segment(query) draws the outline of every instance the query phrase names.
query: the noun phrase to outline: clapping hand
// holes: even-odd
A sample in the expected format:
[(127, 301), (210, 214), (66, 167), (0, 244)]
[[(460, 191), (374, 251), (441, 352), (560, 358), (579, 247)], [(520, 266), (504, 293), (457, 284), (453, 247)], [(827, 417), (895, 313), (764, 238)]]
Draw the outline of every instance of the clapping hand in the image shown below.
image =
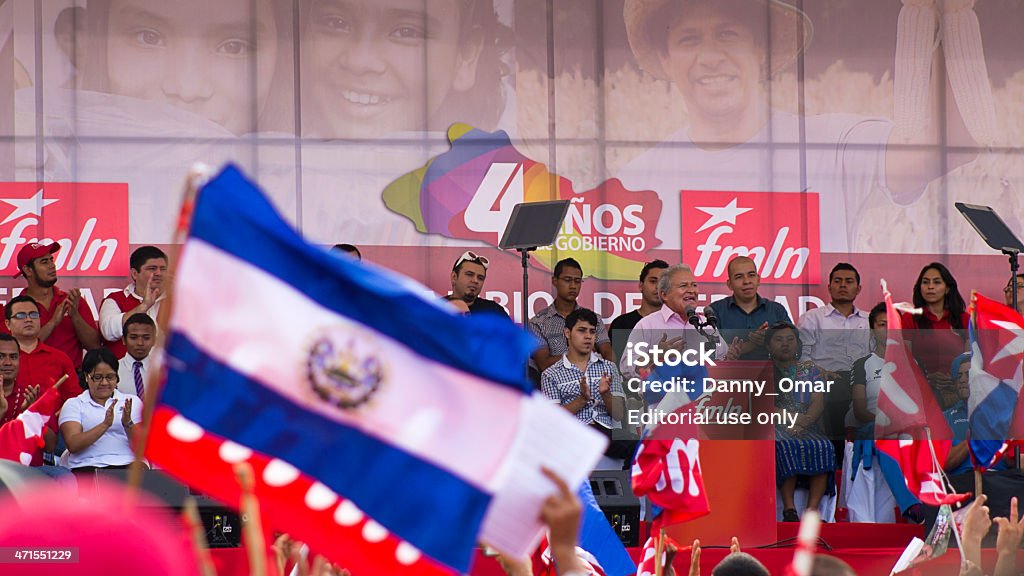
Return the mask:
[(64, 303), (64, 313), (71, 317), (75, 317), (79, 315), (79, 304), (81, 297), (81, 293), (78, 288), (67, 290), (67, 297)]
[(113, 426), (114, 419), (114, 415), (116, 404), (116, 400), (112, 399), (110, 405), (107, 407), (104, 419), (104, 423), (108, 428)]
[(592, 400), (591, 390), (587, 381), (586, 373), (581, 377), (580, 386), (580, 397), (584, 399), (586, 405), (591, 404)]
[(131, 428), (134, 423), (131, 416), (132, 408), (132, 398), (127, 398), (124, 403), (122, 411), (122, 415), (121, 422), (124, 429), (127, 430)]
[(38, 385), (26, 387), (25, 395), (19, 409), (19, 412), (25, 411), (38, 397), (40, 388), (40, 386)]
[(763, 347), (765, 342), (766, 333), (769, 326), (767, 322), (764, 322), (758, 329), (749, 333), (748, 340), (749, 341), (758, 347)]

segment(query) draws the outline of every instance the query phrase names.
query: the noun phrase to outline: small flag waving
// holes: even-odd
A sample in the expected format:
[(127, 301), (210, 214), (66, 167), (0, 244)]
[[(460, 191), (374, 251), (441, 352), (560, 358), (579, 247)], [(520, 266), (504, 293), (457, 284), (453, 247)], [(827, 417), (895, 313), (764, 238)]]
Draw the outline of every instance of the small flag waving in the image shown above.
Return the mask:
[[(1013, 430), (1015, 413), (1019, 413), (1018, 400), (1022, 384), (1022, 361), (1024, 357), (1024, 318), (1010, 308), (974, 292), (972, 299), (970, 394), (968, 405), (971, 456), (977, 467), (983, 470), (993, 465), (1001, 454), (1007, 440), (1024, 440), (1024, 428)], [(1016, 414), (1016, 418), (1023, 418), (1024, 414)]]
[(55, 386), (49, 388), (46, 392), (13, 420), (0, 427), (0, 459), (13, 460), (27, 466), (32, 464), (34, 456), (41, 452), (44, 444), (43, 434), (48, 422), (52, 419), (60, 406), (60, 390)]
[(911, 492), (927, 504), (938, 505), (966, 498), (957, 495), (949, 496), (943, 483), (940, 466), (944, 463), (951, 446), (951, 430), (920, 368), (911, 356), (903, 339), (900, 314), (894, 305), (886, 284), (882, 279), (882, 288), (887, 310), (887, 341), (875, 425), (876, 446), (898, 462)]
[(548, 465), (570, 484), (580, 483), (604, 450), (604, 437), (582, 426), (563, 410), (531, 394), (522, 369), (536, 342), (524, 331), (498, 316), (461, 317), (409, 279), (335, 255), (303, 241), (274, 210), (265, 197), (234, 168), (228, 167), (199, 191), (188, 239), (177, 268), (164, 386), (152, 420), (147, 456), (183, 481), (233, 506), (241, 496), (230, 466), (246, 460), (255, 471), (255, 492), (269, 528), (286, 532), (356, 574), (437, 574), (467, 571), (478, 539), (516, 557), (528, 554), (540, 538), (539, 508), (546, 495), (539, 466)]
[[(648, 496), (653, 504), (661, 509), (655, 521), (662, 527), (691, 520), (711, 513), (701, 473), (699, 454), (700, 443), (698, 426), (689, 418), (678, 418), (668, 423), (649, 427), (634, 458), (632, 470), (632, 483), (634, 494), (639, 497)], [(702, 366), (688, 366), (682, 364), (675, 368), (659, 367), (648, 378), (648, 382), (667, 381), (673, 377), (679, 377), (679, 372), (685, 372), (684, 377), (694, 382), (702, 382), (708, 371)], [(655, 409), (656, 413), (680, 414), (697, 409), (686, 392), (678, 391), (664, 396)]]

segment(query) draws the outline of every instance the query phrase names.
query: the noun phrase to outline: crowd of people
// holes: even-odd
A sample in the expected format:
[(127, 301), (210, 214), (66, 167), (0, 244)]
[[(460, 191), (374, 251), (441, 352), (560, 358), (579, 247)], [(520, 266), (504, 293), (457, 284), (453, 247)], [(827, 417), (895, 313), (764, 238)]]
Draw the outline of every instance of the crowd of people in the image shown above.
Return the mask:
[[(806, 311), (795, 324), (783, 306), (759, 294), (760, 279), (754, 260), (740, 255), (729, 262), (727, 286), (732, 294), (699, 310), (700, 288), (689, 266), (657, 260), (643, 264), (639, 275), (640, 307), (608, 322), (576, 302), (585, 276), (581, 265), (571, 258), (557, 262), (552, 271), (554, 302), (529, 319), (528, 327), (541, 343), (530, 360), (530, 374), (542, 394), (612, 440), (606, 456), (629, 464), (639, 430), (629, 429), (622, 417), (626, 405), (641, 406), (652, 401), (625, 389), (622, 382), (648, 375), (651, 367), (638, 365), (624, 352), (642, 342), (680, 350), (714, 342), (716, 360), (768, 362), (775, 380), (831, 382), (827, 392), (797, 390), (778, 394), (774, 408), (798, 414), (793, 425), (776, 425), (776, 483), (783, 521), (798, 521), (803, 508), (820, 509), (827, 520), (835, 518), (836, 498), (853, 522), (924, 522), (935, 517), (907, 488), (897, 462), (874, 447), (874, 428), (887, 339), (886, 305), (880, 302), (862, 308), (857, 302), (863, 283), (857, 267), (839, 262), (828, 274), (828, 304)], [(954, 274), (944, 265), (935, 261), (922, 268), (911, 290), (915, 310), (901, 313), (903, 339), (926, 378), (952, 430), (954, 447), (943, 466), (957, 492), (970, 492), (974, 469), (967, 455), (967, 403), (971, 389), (966, 305)], [(465, 304), (471, 314), (496, 311), (494, 302), (480, 302), (489, 261), (468, 251), (454, 264), (450, 300)], [(985, 473), (985, 487), (1003, 518), (1008, 516), (1011, 496), (1024, 494), (1024, 478), (1008, 456)], [(793, 498), (798, 489), (806, 490), (805, 504), (799, 507)], [(1005, 305), (1012, 305), (1012, 284), (1008, 282), (1004, 291)], [(1024, 274), (1012, 279), (1024, 295)], [(715, 319), (709, 339), (705, 324), (708, 316)], [(1024, 313), (1024, 303), (1018, 301), (1018, 312)]]
[[(699, 310), (700, 287), (688, 265), (657, 260), (644, 264), (639, 273), (640, 307), (608, 322), (577, 302), (585, 276), (581, 264), (570, 258), (557, 262), (551, 275), (555, 301), (531, 317), (527, 326), (539, 343), (529, 362), (529, 374), (542, 394), (609, 439), (606, 461), (628, 468), (641, 431), (626, 423), (626, 408), (653, 402), (624, 388), (624, 378), (646, 377), (651, 367), (631, 362), (626, 351), (642, 342), (683, 351), (711, 344), (710, 354), (719, 361), (767, 363), (775, 380), (834, 381), (828, 392), (784, 391), (775, 399), (775, 408), (797, 414), (791, 425), (776, 425), (776, 486), (782, 504), (781, 521), (798, 521), (802, 512), (793, 497), (801, 487), (807, 490), (805, 509), (821, 509), (825, 519), (834, 517), (823, 503), (842, 486), (843, 504), (853, 522), (893, 522), (896, 508), (907, 521), (922, 523), (928, 511), (908, 490), (896, 462), (874, 448), (873, 435), (887, 339), (886, 305), (879, 302), (866, 311), (856, 304), (863, 280), (852, 264), (837, 263), (828, 276), (829, 303), (804, 313), (796, 325), (783, 307), (759, 294), (760, 278), (753, 260), (740, 256), (729, 261), (727, 285), (732, 294)], [(32, 465), (52, 476), (74, 475), (80, 486), (90, 483), (97, 468), (125, 468), (134, 460), (133, 441), (142, 418), (142, 405), (157, 332), (155, 320), (163, 299), (168, 269), (168, 255), (149, 245), (136, 249), (130, 258), (131, 283), (102, 300), (98, 322), (77, 291), (58, 288), (54, 256), (60, 245), (28, 244), (18, 254), (19, 273), (27, 287), (3, 307), (6, 331), (0, 334), (0, 376), (4, 381), (0, 423), (13, 420), (66, 374), (71, 380), (60, 388), (62, 409), (44, 433), (45, 445), (33, 456)], [(923, 267), (913, 287), (914, 312), (903, 313), (904, 337), (954, 432), (954, 445), (944, 465), (955, 490), (969, 491), (974, 476), (966, 448), (966, 403), (971, 393), (966, 306), (954, 275), (940, 262)], [(502, 306), (481, 296), (491, 262), (486, 257), (466, 250), (451, 267), (451, 292), (441, 298), (463, 314), (508, 314)], [(1003, 461), (986, 473), (985, 490), (999, 518), (1012, 518), (1024, 484), (1015, 464)], [(333, 247), (347, 257), (363, 258), (357, 247), (345, 244)], [(1011, 304), (1012, 284), (1006, 284), (1006, 305)], [(1024, 274), (1013, 279), (1024, 293)]]

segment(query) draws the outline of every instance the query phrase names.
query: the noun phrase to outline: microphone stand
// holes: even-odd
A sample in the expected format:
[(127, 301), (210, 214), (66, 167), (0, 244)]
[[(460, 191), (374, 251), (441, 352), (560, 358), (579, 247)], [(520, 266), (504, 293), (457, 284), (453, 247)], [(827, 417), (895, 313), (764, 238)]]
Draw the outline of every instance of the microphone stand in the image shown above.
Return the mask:
[(713, 317), (710, 319), (706, 316), (702, 319), (694, 310), (693, 313), (688, 315), (688, 321), (708, 343), (717, 348), (720, 341), (720, 337), (715, 331), (717, 324), (717, 318)]

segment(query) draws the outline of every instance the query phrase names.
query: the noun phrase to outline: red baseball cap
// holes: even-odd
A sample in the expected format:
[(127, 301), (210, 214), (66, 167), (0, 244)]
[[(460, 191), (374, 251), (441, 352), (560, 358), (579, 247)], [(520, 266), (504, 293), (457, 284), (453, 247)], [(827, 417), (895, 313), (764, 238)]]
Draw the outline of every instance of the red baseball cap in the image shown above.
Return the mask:
[(44, 244), (33, 242), (25, 246), (18, 252), (17, 259), (18, 271), (12, 276), (16, 278), (23, 275), (22, 268), (33, 260), (47, 255), (57, 253), (60, 249), (60, 244), (55, 242)]

